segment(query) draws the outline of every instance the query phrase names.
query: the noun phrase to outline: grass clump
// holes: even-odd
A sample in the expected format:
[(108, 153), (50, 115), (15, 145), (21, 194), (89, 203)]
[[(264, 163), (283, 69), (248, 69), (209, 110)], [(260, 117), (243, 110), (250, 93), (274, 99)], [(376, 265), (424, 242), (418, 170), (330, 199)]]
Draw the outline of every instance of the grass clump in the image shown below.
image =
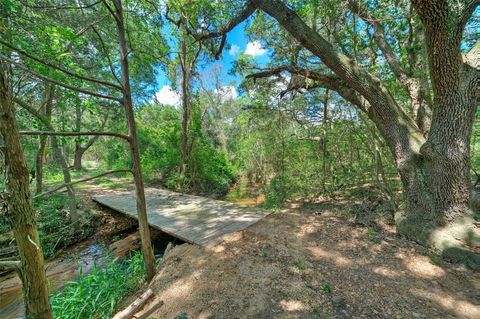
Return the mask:
[(332, 288), (330, 284), (331, 283), (325, 282), (324, 282), (322, 286), (323, 291), (327, 294), (331, 294), (332, 292)]
[(304, 261), (300, 259), (297, 259), (295, 262), (295, 267), (296, 265), (297, 269), (302, 271), (306, 269), (306, 265)]
[(65, 319), (106, 319), (111, 318), (116, 310), (119, 303), (122, 299), (137, 288), (142, 281), (145, 275), (145, 271), (142, 253), (137, 252), (129, 259), (123, 262), (120, 262), (116, 260), (112, 261), (103, 268), (99, 268), (95, 265), (92, 273), (88, 275), (83, 275), (81, 271), (78, 280), (69, 282), (64, 288), (51, 296), (51, 302), (54, 318)]

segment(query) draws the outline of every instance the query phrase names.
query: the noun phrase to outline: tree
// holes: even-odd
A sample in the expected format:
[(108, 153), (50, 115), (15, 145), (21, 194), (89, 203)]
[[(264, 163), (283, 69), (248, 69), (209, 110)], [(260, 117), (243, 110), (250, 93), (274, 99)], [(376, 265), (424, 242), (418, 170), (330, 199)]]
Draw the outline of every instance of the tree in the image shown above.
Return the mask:
[[(407, 71), (391, 47), (380, 21), (374, 17), (366, 3), (354, 1), (346, 1), (350, 11), (371, 26), (375, 44), (384, 56), (391, 71), (412, 103), (416, 119), (409, 115), (396, 95), (378, 77), (354, 60), (349, 53), (340, 51), (320, 33), (306, 23), (312, 6), (296, 2), (288, 6), (281, 1), (250, 0), (230, 22), (220, 26), (199, 32), (190, 30), (199, 39), (223, 36), (235, 26), (249, 17), (258, 8), (278, 22), (299, 45), (321, 61), (330, 72), (294, 64), (275, 66), (251, 76), (256, 78), (266, 77), (283, 72), (289, 72), (315, 81), (317, 85), (334, 91), (362, 111), (374, 122), (391, 151), (401, 178), (406, 206), (403, 214), (398, 216), (397, 225), (400, 233), (423, 244), (429, 245), (447, 253), (458, 251), (463, 244), (457, 238), (467, 240), (474, 230), (471, 210), (468, 206), (469, 200), (470, 137), (478, 96), (479, 70), (474, 67), (470, 57), (462, 55), (461, 48), (462, 36), (466, 23), (479, 3), (478, 1), (464, 1), (460, 3), (445, 1), (412, 1), (412, 14), (422, 22), (414, 31), (421, 35), (424, 30), (429, 73), (428, 78), (432, 86), (431, 121), (429, 115), (429, 90), (422, 74), (419, 78)], [(420, 64), (423, 69), (427, 68), (421, 58), (412, 58), (413, 62)]]
[(11, 223), (19, 252), (20, 262), (17, 266), (22, 281), (25, 304), (26, 318), (43, 318), (48, 319), (52, 317), (49, 301), (49, 295), (48, 284), (44, 268), (44, 259), (37, 230), (35, 224), (35, 216), (32, 206), (32, 200), (29, 188), (29, 174), (26, 164), (18, 130), (15, 121), (10, 66), (0, 59), (0, 123), (2, 163), (1, 164), (4, 176), (4, 189), (2, 193), (2, 205)]
[[(82, 161), (84, 153), (97, 141), (100, 136), (96, 135), (89, 138), (85, 144), (82, 144), (82, 140), (79, 136), (75, 141), (75, 146), (74, 161), (73, 168), (79, 172), (82, 168)], [(75, 107), (75, 131), (80, 132), (84, 118), (84, 114), (85, 108), (82, 108), (82, 106), (77, 104)], [(100, 131), (103, 131), (108, 120), (109, 112), (109, 108), (105, 112), (103, 121), (102, 122)]]

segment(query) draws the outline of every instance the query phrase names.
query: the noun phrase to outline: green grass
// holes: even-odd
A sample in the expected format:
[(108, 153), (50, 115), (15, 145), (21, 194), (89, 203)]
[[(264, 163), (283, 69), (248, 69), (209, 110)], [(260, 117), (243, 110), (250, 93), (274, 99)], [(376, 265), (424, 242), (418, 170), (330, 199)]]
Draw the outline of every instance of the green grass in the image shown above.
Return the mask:
[(306, 267), (305, 262), (301, 259), (297, 259), (295, 262), (295, 267), (296, 265), (297, 269), (302, 271), (306, 269)]
[(378, 239), (379, 234), (378, 234), (377, 230), (376, 230), (372, 227), (368, 227), (367, 233), (370, 240), (377, 243)]
[(50, 299), (54, 316), (54, 318), (63, 319), (109, 319), (115, 312), (120, 302), (137, 288), (143, 280), (145, 275), (145, 271), (142, 254), (138, 251), (129, 259), (122, 263), (118, 261), (112, 261), (105, 267), (101, 269), (95, 266), (92, 273), (88, 275), (84, 275), (80, 272), (80, 276), (77, 280), (69, 282), (63, 289), (52, 295)]
[(324, 282), (322, 286), (323, 290), (326, 294), (330, 294), (332, 293), (332, 289), (330, 283), (326, 282)]

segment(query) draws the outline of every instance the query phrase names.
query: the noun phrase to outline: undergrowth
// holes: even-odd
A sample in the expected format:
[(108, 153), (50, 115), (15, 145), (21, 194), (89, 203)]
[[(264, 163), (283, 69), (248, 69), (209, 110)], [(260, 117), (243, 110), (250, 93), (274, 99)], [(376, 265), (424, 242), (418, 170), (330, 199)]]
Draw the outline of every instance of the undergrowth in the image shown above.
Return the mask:
[(143, 258), (141, 252), (136, 252), (128, 259), (124, 261), (112, 260), (103, 268), (99, 268), (95, 265), (91, 274), (87, 275), (83, 275), (81, 270), (79, 278), (66, 284), (63, 289), (52, 295), (50, 299), (54, 316), (54, 318), (65, 319), (103, 319), (111, 318), (123, 298), (135, 290), (143, 280), (145, 273)]
[(94, 216), (89, 210), (84, 207), (79, 207), (79, 212), (82, 216), (81, 225), (75, 225), (71, 222), (70, 213), (66, 210), (68, 199), (65, 194), (56, 194), (52, 196), (34, 201), (34, 209), (37, 214), (38, 229), (44, 255), (48, 257), (53, 255), (58, 249), (63, 248), (80, 241), (92, 235), (94, 231)]
[[(43, 251), (45, 256), (49, 257), (55, 254), (58, 249), (65, 248), (86, 238), (92, 235), (95, 229), (96, 216), (88, 208), (80, 205), (78, 209), (82, 217), (78, 225), (72, 223), (70, 213), (67, 208), (68, 206), (68, 197), (64, 194), (60, 193), (33, 201), (33, 208), (37, 217), (37, 226)], [(6, 215), (0, 215), (0, 247), (7, 246), (11, 244), (14, 240), (9, 219)]]

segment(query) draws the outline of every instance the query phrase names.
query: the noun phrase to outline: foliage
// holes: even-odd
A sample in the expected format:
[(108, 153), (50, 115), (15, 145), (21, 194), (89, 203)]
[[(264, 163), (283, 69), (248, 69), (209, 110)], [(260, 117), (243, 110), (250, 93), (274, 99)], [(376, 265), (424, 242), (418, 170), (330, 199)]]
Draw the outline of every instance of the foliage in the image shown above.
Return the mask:
[(145, 271), (142, 254), (137, 251), (131, 258), (124, 261), (113, 260), (103, 268), (99, 268), (95, 263), (92, 274), (84, 275), (81, 269), (79, 278), (74, 281), (69, 282), (64, 288), (51, 296), (51, 303), (53, 312), (55, 318), (64, 319), (99, 319), (103, 318), (108, 319), (113, 315), (120, 301), (137, 288), (145, 275)]
[(52, 196), (34, 201), (34, 208), (38, 216), (38, 229), (43, 251), (45, 256), (52, 256), (58, 249), (63, 248), (80, 241), (92, 235), (94, 230), (95, 216), (86, 208), (83, 209), (79, 227), (71, 222), (69, 212), (64, 208), (69, 206), (67, 205), (68, 197), (64, 194), (57, 194)]

